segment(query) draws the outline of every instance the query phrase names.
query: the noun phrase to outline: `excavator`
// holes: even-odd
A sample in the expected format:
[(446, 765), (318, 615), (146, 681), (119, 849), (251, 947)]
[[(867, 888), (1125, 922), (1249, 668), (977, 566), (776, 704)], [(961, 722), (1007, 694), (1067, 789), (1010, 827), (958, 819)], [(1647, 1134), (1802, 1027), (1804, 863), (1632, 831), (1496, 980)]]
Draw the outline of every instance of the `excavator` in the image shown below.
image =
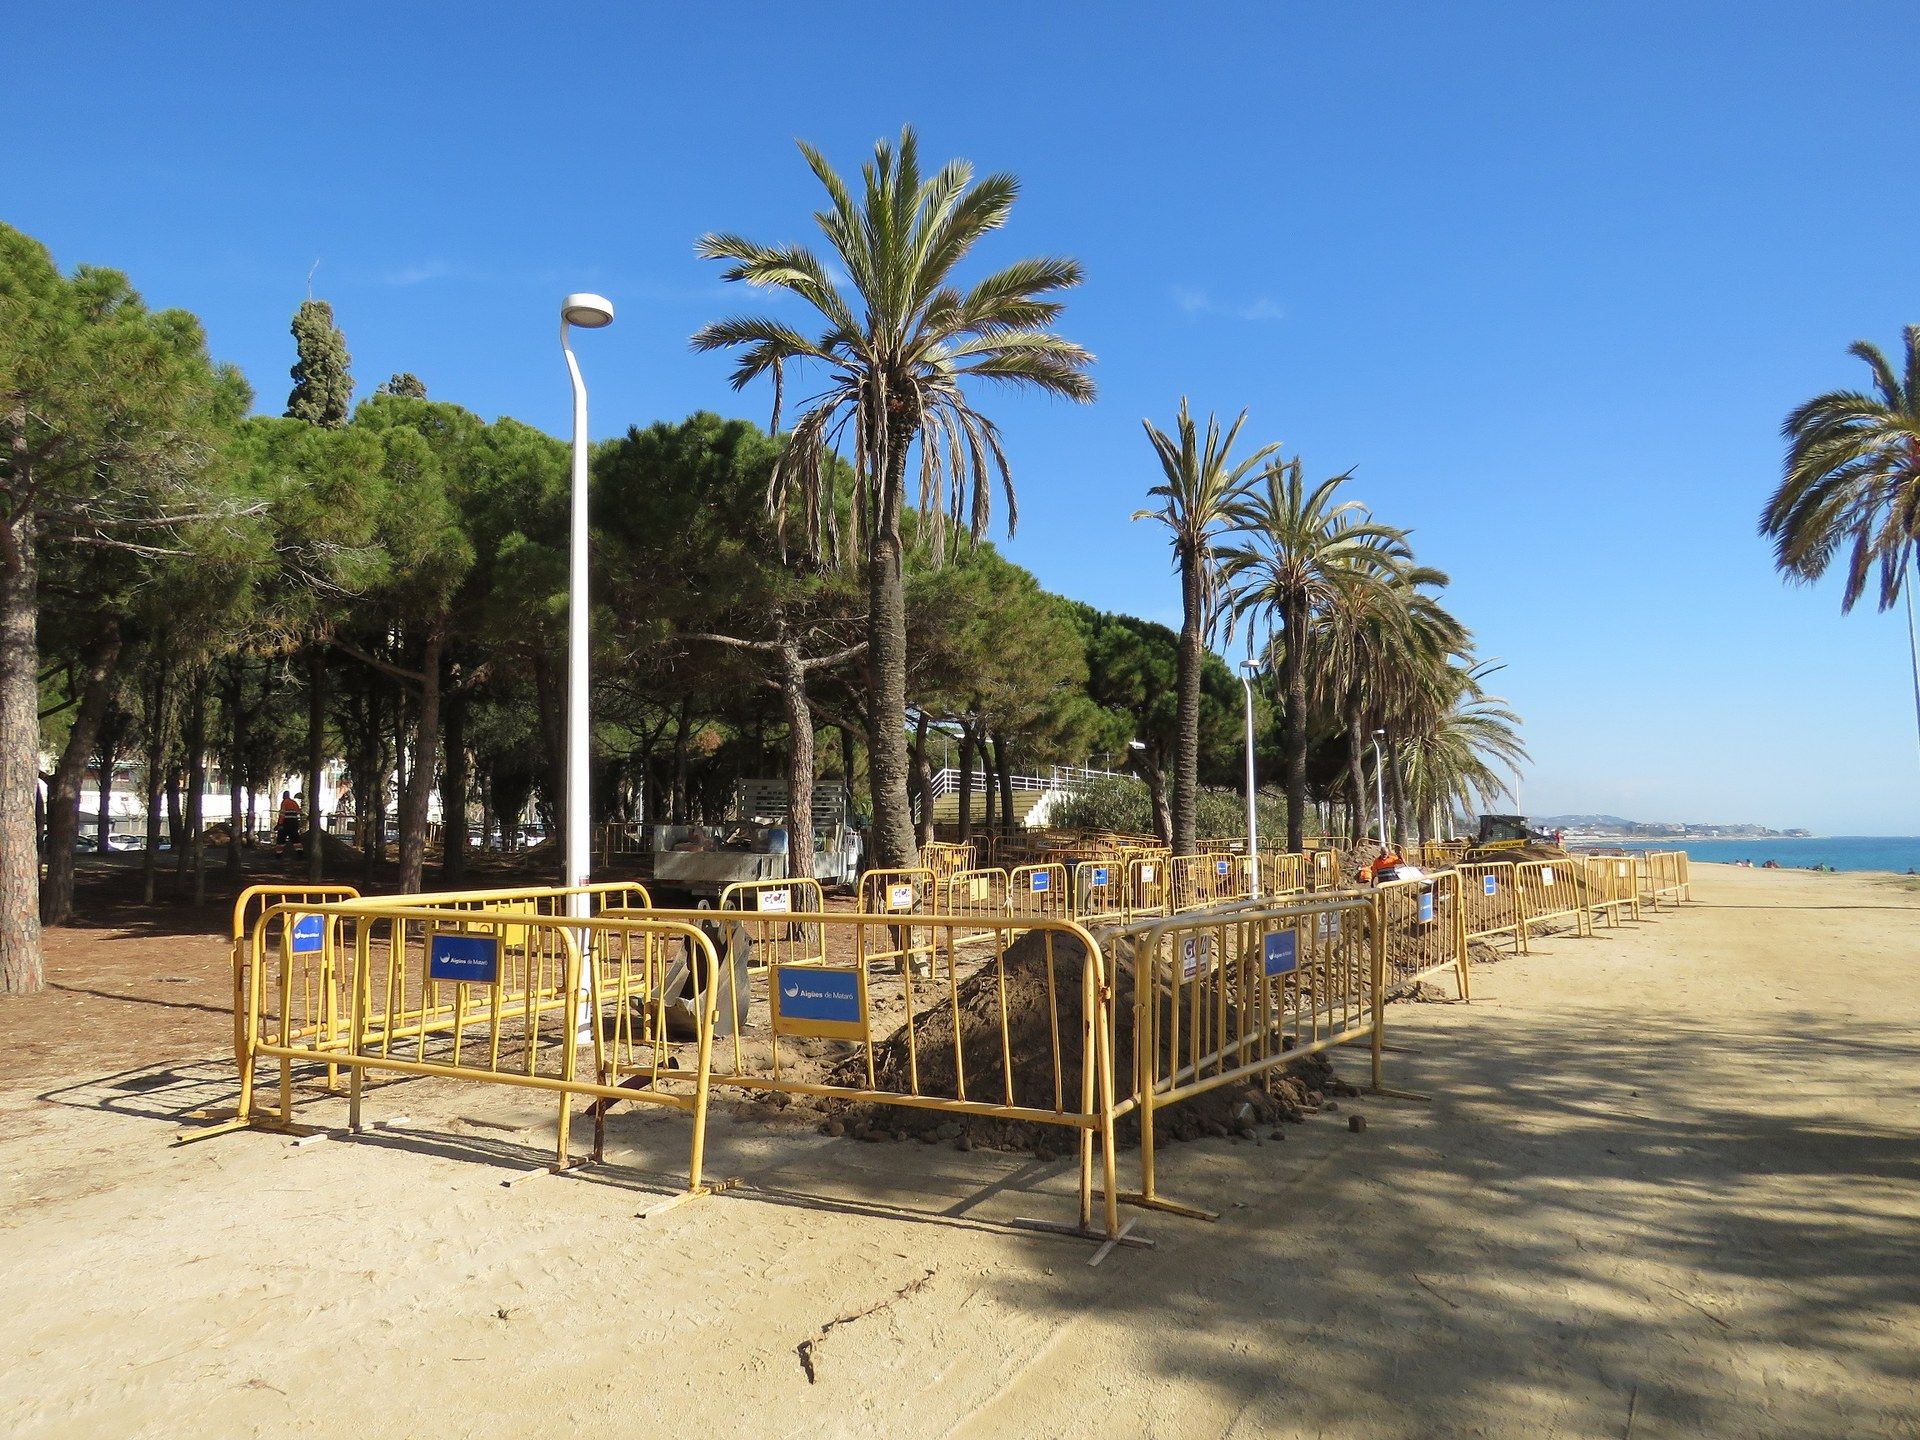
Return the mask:
[(1471, 863), (1499, 860), (1557, 858), (1567, 853), (1555, 833), (1532, 828), (1524, 816), (1483, 814), (1479, 818), (1475, 844), (1466, 858)]

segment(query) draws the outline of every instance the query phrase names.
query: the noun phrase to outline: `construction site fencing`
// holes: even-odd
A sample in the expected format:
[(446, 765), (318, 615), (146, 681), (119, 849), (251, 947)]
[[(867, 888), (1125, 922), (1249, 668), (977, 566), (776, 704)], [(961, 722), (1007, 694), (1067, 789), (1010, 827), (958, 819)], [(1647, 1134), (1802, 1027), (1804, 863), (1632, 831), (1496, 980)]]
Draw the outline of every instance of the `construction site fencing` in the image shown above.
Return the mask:
[(1121, 862), (1111, 859), (1082, 860), (1074, 866), (1072, 881), (1073, 911), (1075, 918), (1086, 924), (1119, 922), (1128, 920), (1126, 870)]
[(1175, 856), (1170, 859), (1170, 908), (1177, 912), (1209, 908), (1249, 898), (1251, 873), (1247, 857), (1218, 853)]
[(1466, 841), (1449, 840), (1424, 842), (1419, 849), (1420, 865), (1431, 868), (1447, 868), (1455, 866), (1462, 862), (1470, 847)]
[(1583, 856), (1590, 926), (1604, 920), (1616, 926), (1629, 919), (1637, 921), (1641, 918), (1640, 890), (1636, 865), (1630, 855), (1590, 855)]
[(1149, 857), (1138, 857), (1128, 862), (1126, 884), (1126, 914), (1129, 920), (1168, 913), (1171, 890), (1171, 854), (1157, 854)]
[(1394, 881), (1379, 885), (1372, 892), (1385, 947), (1388, 979), (1398, 986), (1409, 987), (1443, 972), (1452, 971), (1461, 1000), (1471, 999), (1464, 912), (1460, 896), (1460, 875), (1447, 869), (1416, 879)]
[(1245, 906), (1228, 913), (1171, 915), (1125, 927), (1107, 937), (1108, 971), (1117, 977), (1131, 971), (1131, 994), (1116, 996), (1115, 1033), (1125, 1091), (1115, 1101), (1114, 1118), (1138, 1111), (1140, 1130), (1140, 1190), (1123, 1198), (1131, 1202), (1209, 1219), (1213, 1213), (1163, 1199), (1156, 1189), (1156, 1112), (1221, 1086), (1253, 1079), (1322, 1049), (1370, 1041), (1373, 1085), (1379, 1088), (1384, 1034), (1385, 954), (1375, 899), (1367, 896), (1343, 896)]
[(823, 886), (816, 878), (791, 877), (729, 883), (721, 892), (718, 908), (723, 914), (749, 917), (724, 921), (722, 953), (730, 964), (735, 949), (743, 949), (755, 965), (826, 961), (823, 930), (791, 918), (796, 912), (815, 913), (826, 910)]
[(1014, 917), (1064, 920), (1073, 918), (1073, 895), (1067, 866), (1058, 862), (1022, 866), (1009, 873), (1007, 890), (1009, 911)]
[[(245, 1019), (252, 952), (249, 940), (255, 926), (268, 912), (285, 903), (315, 904), (357, 899), (361, 892), (348, 884), (264, 884), (247, 887), (236, 897), (231, 921), (231, 966), (235, 1062), (244, 1074), (246, 1063)], [(290, 943), (298, 943), (304, 952), (324, 947), (324, 920), (308, 920)], [(277, 944), (280, 938), (277, 933), (270, 937)]]
[(1260, 889), (1263, 896), (1275, 896), (1305, 891), (1310, 888), (1311, 873), (1309, 856), (1305, 853), (1270, 851), (1260, 855), (1261, 884)]
[(945, 915), (963, 917), (998, 918), (1008, 915), (1010, 878), (1006, 870), (996, 867), (956, 871), (939, 888), (936, 910)]
[[(364, 1076), (370, 1072), (548, 1091), (556, 1095), (555, 1169), (570, 1164), (572, 1105), (579, 1098), (658, 1105), (688, 1111), (692, 1118), (687, 1189), (701, 1192), (717, 959), (706, 936), (687, 918), (586, 918), (447, 910), (407, 903), (436, 898), (417, 896), (394, 902), (277, 906), (258, 919), (249, 938), (252, 978), (245, 1010), (248, 1059), (242, 1091), (242, 1115), (253, 1122), (291, 1129), (294, 1119), (296, 1067), (350, 1072), (350, 1129), (360, 1128)], [(311, 996), (328, 988), (322, 969), (344, 976), (344, 1009), (331, 1017), (314, 1011)], [(310, 916), (319, 916), (331, 941), (316, 952), (294, 948), (295, 927)], [(252, 1071), (262, 1061), (278, 1063), (278, 1096), (270, 1107), (253, 1094)], [(675, 1004), (686, 1012), (692, 1050), (685, 1065), (669, 1035), (668, 1009)], [(692, 1002), (675, 1002), (674, 970), (691, 979)], [(517, 948), (527, 963), (516, 970), (511, 957)], [(578, 936), (594, 958), (584, 961)], [(529, 970), (552, 980), (528, 981)]]
[(1639, 883), (1641, 894), (1656, 909), (1663, 900), (1676, 905), (1690, 897), (1686, 851), (1645, 851), (1639, 858), (1640, 866)]
[(1456, 866), (1464, 920), (1465, 940), (1497, 941), (1504, 938), (1512, 943), (1515, 953), (1525, 953), (1528, 948), (1521, 895), (1513, 861), (1496, 861)]
[(936, 886), (957, 872), (975, 868), (975, 846), (971, 843), (956, 843), (933, 841), (921, 847), (921, 864), (933, 873)]
[(1584, 863), (1578, 858), (1566, 858), (1514, 862), (1515, 886), (1519, 896), (1520, 917), (1524, 935), (1530, 939), (1546, 925), (1570, 924), (1577, 936), (1591, 934), (1591, 918), (1586, 904)]

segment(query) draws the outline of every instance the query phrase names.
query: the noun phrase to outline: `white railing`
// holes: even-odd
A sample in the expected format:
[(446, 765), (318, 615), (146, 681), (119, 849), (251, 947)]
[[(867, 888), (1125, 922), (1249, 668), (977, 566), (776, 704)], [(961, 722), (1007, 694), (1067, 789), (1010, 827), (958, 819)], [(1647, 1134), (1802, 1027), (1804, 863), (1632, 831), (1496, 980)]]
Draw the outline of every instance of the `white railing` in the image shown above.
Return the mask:
[[(1016, 775), (1009, 777), (1009, 789), (1023, 793), (1041, 793), (1071, 789), (1076, 785), (1099, 778), (1128, 778), (1123, 773), (1083, 766), (1056, 765), (1045, 775)], [(935, 800), (959, 792), (962, 770), (951, 766), (934, 771), (932, 777), (932, 792)], [(973, 789), (976, 794), (983, 792), (990, 784), (998, 784), (997, 777), (989, 777), (985, 771), (975, 769), (973, 773)]]

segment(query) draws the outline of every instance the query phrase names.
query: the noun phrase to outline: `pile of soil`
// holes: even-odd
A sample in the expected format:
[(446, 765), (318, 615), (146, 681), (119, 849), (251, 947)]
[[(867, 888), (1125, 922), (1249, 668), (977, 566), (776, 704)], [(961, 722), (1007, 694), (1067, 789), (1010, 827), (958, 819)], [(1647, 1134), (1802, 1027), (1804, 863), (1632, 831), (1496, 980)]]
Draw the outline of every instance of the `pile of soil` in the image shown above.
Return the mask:
[[(959, 1054), (968, 1098), (1002, 1103), (1008, 1095), (1000, 1029), (1001, 971), (1005, 979), (1008, 1048), (1013, 1056), (1012, 1093), (1016, 1105), (1052, 1110), (1055, 1103), (1053, 1016), (1057, 1003), (1060, 1075), (1065, 1109), (1079, 1109), (1084, 1018), (1080, 982), (1085, 952), (1076, 942), (1054, 935), (1050, 1001), (1046, 936), (1033, 931), (1008, 947), (1001, 966), (986, 965), (958, 986)], [(1302, 1119), (1319, 1109), (1327, 1095), (1355, 1093), (1336, 1078), (1325, 1056), (1316, 1055), (1249, 1082), (1230, 1084), (1159, 1111), (1156, 1134), (1176, 1140), (1215, 1136), (1258, 1137), (1257, 1126)], [(960, 1147), (1024, 1151), (1045, 1157), (1072, 1152), (1077, 1136), (1071, 1127), (887, 1105), (826, 1101), (817, 1102), (826, 1116), (822, 1132), (873, 1141), (916, 1139)], [(921, 1012), (911, 1025), (920, 1093), (958, 1099), (954, 1006), (942, 1005)], [(906, 1092), (912, 1079), (907, 1026), (875, 1046), (875, 1076), (882, 1088)], [(1120, 1025), (1113, 1056), (1116, 1090), (1123, 1093), (1133, 1065), (1131, 1026)], [(865, 1086), (865, 1056), (854, 1055), (841, 1062), (828, 1078), (834, 1084)], [(1133, 994), (1132, 968), (1123, 955), (1110, 982), (1119, 996)], [(1120, 1144), (1138, 1144), (1138, 1118), (1130, 1115), (1117, 1127)]]

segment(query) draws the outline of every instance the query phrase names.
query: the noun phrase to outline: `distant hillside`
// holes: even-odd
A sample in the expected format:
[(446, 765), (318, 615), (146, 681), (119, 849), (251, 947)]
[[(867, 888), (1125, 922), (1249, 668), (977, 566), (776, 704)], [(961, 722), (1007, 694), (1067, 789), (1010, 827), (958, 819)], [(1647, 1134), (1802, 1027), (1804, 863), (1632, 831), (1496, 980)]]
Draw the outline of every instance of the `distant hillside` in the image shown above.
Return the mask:
[(1778, 830), (1751, 823), (1714, 825), (1691, 822), (1639, 822), (1608, 814), (1561, 814), (1529, 817), (1532, 824), (1538, 828), (1591, 833), (1617, 837), (1756, 838), (1805, 836), (1811, 832), (1803, 829)]

